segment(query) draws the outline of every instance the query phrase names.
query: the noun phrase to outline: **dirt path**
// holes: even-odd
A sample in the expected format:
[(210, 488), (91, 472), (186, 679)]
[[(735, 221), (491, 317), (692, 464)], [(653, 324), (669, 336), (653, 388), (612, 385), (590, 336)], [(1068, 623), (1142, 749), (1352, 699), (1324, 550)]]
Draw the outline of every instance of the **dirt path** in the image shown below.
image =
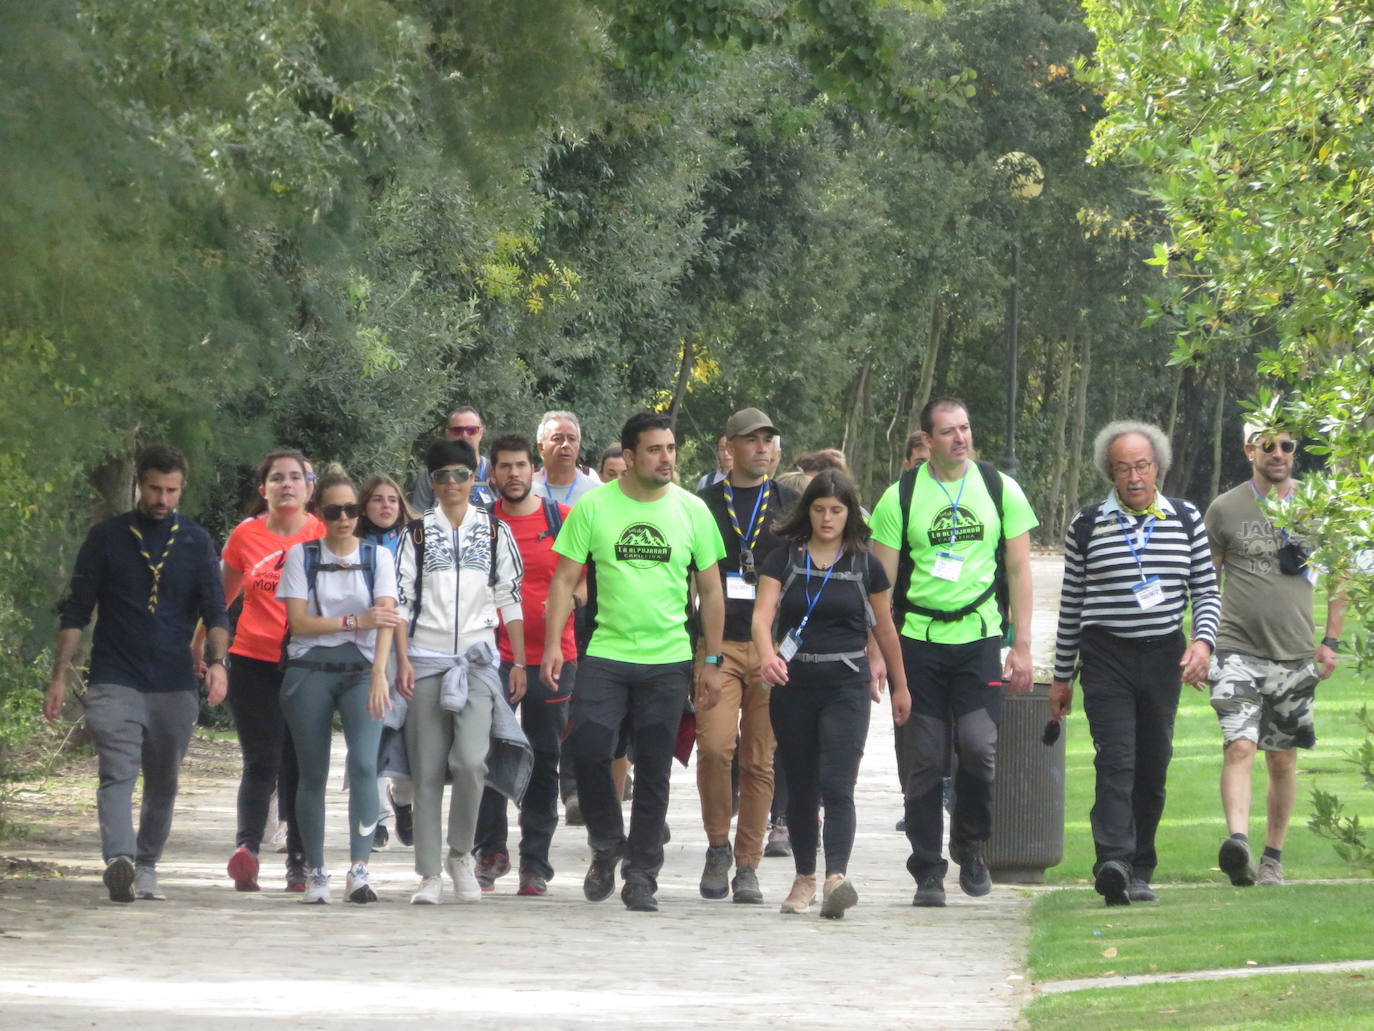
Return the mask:
[[(675, 767), (669, 820), (673, 833), (660, 883), (660, 914), (628, 914), (615, 898), (593, 906), (579, 890), (588, 852), (581, 828), (559, 828), (551, 858), (558, 871), (547, 900), (517, 899), (512, 876), (478, 905), (407, 906), (415, 881), (410, 850), (395, 846), (374, 856), (372, 870), (383, 901), (373, 906), (304, 907), (281, 890), (279, 857), (266, 857), (262, 894), (236, 894), (224, 871), (233, 836), (238, 757), (233, 743), (196, 740), (185, 768), (176, 821), (160, 874), (168, 902), (109, 904), (99, 883), (93, 761), (71, 764), (41, 792), (24, 794), (11, 817), (34, 828), (28, 840), (0, 842), (6, 856), (56, 865), (62, 876), (34, 876), (19, 861), (0, 868), (0, 1008), (6, 1026), (45, 1029), (103, 1028), (136, 1022), (142, 1030), (236, 1027), (251, 1019), (288, 1018), (295, 1027), (344, 1029), (493, 1020), (505, 1028), (592, 1028), (615, 1022), (644, 1027), (940, 1028), (996, 1031), (1014, 1027), (1028, 991), (1024, 975), (1027, 901), (1022, 891), (999, 884), (985, 900), (966, 899), (952, 879), (945, 910), (914, 909), (905, 838), (892, 829), (900, 810), (889, 722), (876, 707), (857, 792), (858, 834), (851, 871), (862, 900), (846, 919), (784, 918), (776, 910), (792, 879), (789, 859), (766, 859), (759, 874), (767, 904), (751, 907), (701, 900), (696, 889), (704, 848), (693, 770)], [(336, 743), (327, 833), (328, 856), (341, 882), (344, 854), (342, 756)], [(1057, 600), (1056, 560), (1037, 558), (1037, 663), (1053, 637), (1052, 616), (1039, 606)]]

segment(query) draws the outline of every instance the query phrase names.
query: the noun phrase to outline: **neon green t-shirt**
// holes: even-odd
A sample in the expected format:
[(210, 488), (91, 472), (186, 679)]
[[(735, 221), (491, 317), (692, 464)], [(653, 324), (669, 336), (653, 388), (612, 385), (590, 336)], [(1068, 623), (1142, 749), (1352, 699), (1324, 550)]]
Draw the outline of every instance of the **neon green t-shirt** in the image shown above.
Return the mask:
[[(953, 611), (971, 603), (993, 582), (996, 569), (996, 509), (977, 467), (970, 461), (960, 497), (960, 481), (942, 484), (932, 478), (928, 464), (920, 466), (913, 491), (907, 537), (914, 565), (908, 599), (911, 603), (934, 610)], [(1000, 622), (995, 595), (990, 597), (973, 613), (958, 622), (939, 622), (912, 612), (907, 615), (900, 633), (911, 638), (946, 644), (963, 644), (995, 634)], [(1019, 484), (1003, 474), (1003, 535), (1010, 540), (1036, 527), (1039, 523)], [(893, 549), (901, 549), (899, 482), (888, 487), (873, 512), (870, 523), (874, 540)], [(964, 558), (957, 582), (934, 576), (937, 553), (947, 551)], [(959, 499), (956, 531), (954, 515), (954, 499)], [(951, 549), (950, 542), (952, 530), (955, 538)]]
[(572, 509), (554, 543), (554, 552), (585, 564), (589, 556), (595, 563), (597, 594), (596, 628), (587, 649), (588, 656), (642, 664), (665, 664), (693, 658), (686, 623), (689, 567), (703, 570), (714, 566), (725, 554), (720, 532), (703, 501), (674, 484), (661, 499), (647, 503), (626, 498), (617, 480), (586, 494)]

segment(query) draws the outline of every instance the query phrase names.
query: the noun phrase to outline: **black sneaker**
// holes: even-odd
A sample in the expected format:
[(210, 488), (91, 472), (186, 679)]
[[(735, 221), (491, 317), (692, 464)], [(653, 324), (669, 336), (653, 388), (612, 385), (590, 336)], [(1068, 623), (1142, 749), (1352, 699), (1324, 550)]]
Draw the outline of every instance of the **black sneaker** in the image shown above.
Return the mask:
[(1158, 895), (1151, 887), (1148, 881), (1139, 877), (1133, 877), (1128, 893), (1131, 902), (1151, 902), (1158, 901)]
[(564, 800), (564, 821), (566, 826), (585, 826), (585, 822), (578, 797), (576, 793), (572, 793)]
[(913, 906), (938, 908), (946, 906), (946, 895), (943, 883), (943, 878), (936, 873), (917, 878), (917, 889), (913, 899)]
[(304, 853), (289, 853), (286, 862), (286, 891), (294, 893), (304, 893), (307, 887), (308, 875)]
[(413, 816), (412, 805), (393, 805), (395, 826), (397, 837), (402, 845), (409, 847), (413, 846)]
[(598, 902), (608, 898), (614, 890), (616, 869), (621, 857), (618, 849), (594, 851), (584, 879), (584, 895), (589, 901)]
[(375, 831), (372, 846), (372, 851), (378, 851), (386, 849), (389, 843), (389, 832), (386, 824), (379, 824)]
[(628, 910), (636, 912), (658, 912), (658, 906), (657, 901), (652, 890), (646, 882), (636, 879), (626, 881), (621, 892), (622, 900)]
[(1256, 873), (1248, 843), (1244, 839), (1228, 838), (1221, 845), (1218, 856), (1218, 864), (1221, 870), (1226, 873), (1234, 886), (1253, 886), (1256, 881)]
[(959, 884), (964, 893), (972, 897), (986, 896), (991, 891), (992, 883), (990, 872), (983, 857), (983, 846), (981, 842), (960, 847), (953, 857), (960, 867)]
[(108, 861), (103, 874), (103, 882), (111, 901), (119, 903), (132, 903), (134, 899), (133, 885), (135, 877), (135, 865), (128, 856), (116, 856)]
[(1129, 905), (1131, 901), (1129, 890), (1131, 879), (1131, 872), (1125, 863), (1119, 860), (1108, 860), (1101, 864), (1095, 876), (1095, 890), (1104, 897), (1107, 906)]

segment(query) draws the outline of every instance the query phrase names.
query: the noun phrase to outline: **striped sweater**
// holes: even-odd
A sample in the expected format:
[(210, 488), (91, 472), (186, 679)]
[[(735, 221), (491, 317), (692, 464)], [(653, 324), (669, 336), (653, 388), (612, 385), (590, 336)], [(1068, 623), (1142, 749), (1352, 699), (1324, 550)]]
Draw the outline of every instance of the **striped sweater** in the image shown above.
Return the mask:
[[(1214, 647), (1220, 612), (1220, 593), (1202, 517), (1193, 503), (1157, 495), (1157, 504), (1167, 517), (1155, 523), (1147, 544), (1143, 539), (1145, 526), (1153, 517), (1125, 514), (1113, 492), (1104, 502), (1081, 510), (1070, 523), (1064, 542), (1065, 565), (1057, 634), (1054, 679), (1067, 681), (1073, 676), (1082, 628), (1096, 625), (1122, 638), (1150, 638), (1169, 634), (1180, 628), (1190, 595), (1192, 604), (1192, 637)], [(1164, 594), (1161, 602), (1148, 609), (1141, 608), (1131, 587), (1156, 576)], [(1085, 555), (1078, 552), (1079, 525), (1097, 508)], [(1192, 520), (1191, 538), (1177, 508), (1182, 505)], [(1133, 556), (1127, 533), (1135, 544), (1140, 562)]]

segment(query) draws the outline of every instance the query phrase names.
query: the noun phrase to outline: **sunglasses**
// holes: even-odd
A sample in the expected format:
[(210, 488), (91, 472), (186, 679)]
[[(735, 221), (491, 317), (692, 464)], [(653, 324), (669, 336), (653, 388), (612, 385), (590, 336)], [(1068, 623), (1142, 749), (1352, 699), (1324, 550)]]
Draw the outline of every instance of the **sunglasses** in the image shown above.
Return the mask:
[(449, 435), (462, 436), (477, 436), (482, 430), (482, 426), (447, 426), (446, 431)]
[(461, 484), (466, 483), (472, 478), (473, 474), (471, 470), (465, 467), (460, 467), (453, 469), (439, 469), (430, 474), (431, 481), (436, 484), (456, 483)]
[(1296, 442), (1291, 440), (1279, 441), (1268, 440), (1261, 443), (1256, 443), (1256, 447), (1260, 448), (1265, 454), (1272, 454), (1276, 448), (1281, 450), (1285, 454), (1293, 454), (1296, 449)]
[(355, 519), (361, 515), (364, 509), (362, 505), (355, 503), (347, 504), (333, 504), (322, 506), (321, 511), (322, 518), (326, 521), (335, 521), (341, 518)]

